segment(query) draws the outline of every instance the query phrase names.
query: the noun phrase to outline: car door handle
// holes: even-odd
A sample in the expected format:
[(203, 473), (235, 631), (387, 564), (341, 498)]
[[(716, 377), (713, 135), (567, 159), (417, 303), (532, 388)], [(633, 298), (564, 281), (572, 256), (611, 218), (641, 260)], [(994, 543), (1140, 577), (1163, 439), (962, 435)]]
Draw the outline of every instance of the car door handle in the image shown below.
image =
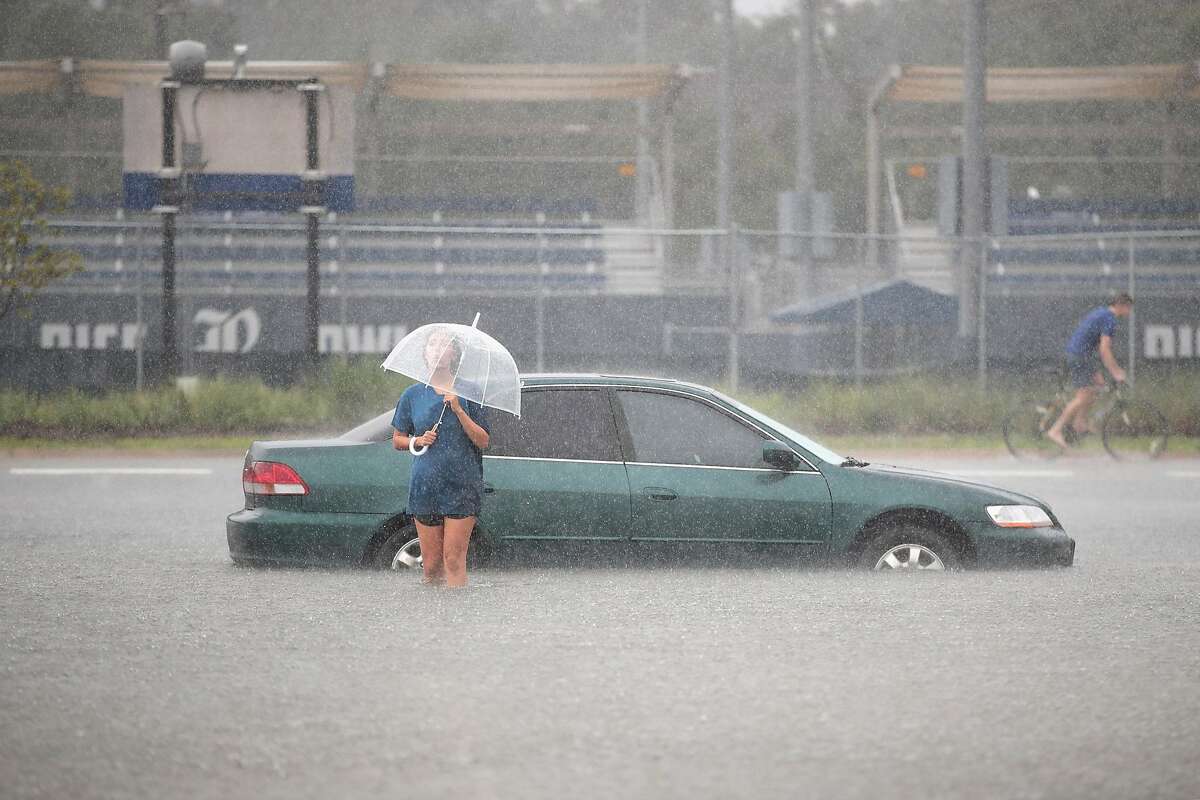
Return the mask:
[(660, 487), (647, 487), (643, 489), (643, 493), (649, 500), (663, 502), (670, 501), (676, 499), (678, 495), (673, 491), (669, 489)]
[(483, 494), (490, 494), (495, 492), (495, 488), (489, 483), (483, 483)]

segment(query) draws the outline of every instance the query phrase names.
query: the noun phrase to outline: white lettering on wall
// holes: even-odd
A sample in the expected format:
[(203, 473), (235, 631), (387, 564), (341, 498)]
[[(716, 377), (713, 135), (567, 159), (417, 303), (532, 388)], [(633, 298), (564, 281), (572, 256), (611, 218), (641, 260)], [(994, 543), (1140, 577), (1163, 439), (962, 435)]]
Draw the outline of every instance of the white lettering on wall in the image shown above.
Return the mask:
[(41, 324), (40, 339), (40, 344), (43, 349), (69, 349), (71, 345), (71, 328), (68, 324), (56, 323)]
[[(261, 320), (253, 307), (234, 312), (202, 307), (194, 314), (193, 321), (196, 327), (196, 352), (213, 353), (247, 353), (255, 347), (261, 334)], [(136, 349), (138, 340), (146, 336), (146, 326), (132, 323), (56, 323), (43, 323), (40, 328), (40, 346), (44, 349), (112, 349), (116, 347), (129, 351)], [(318, 346), (321, 353), (385, 354), (408, 333), (408, 327), (403, 325), (345, 324), (321, 324), (318, 331)]]
[(199, 327), (206, 326), (202, 333), (202, 341), (195, 348), (196, 352), (246, 353), (250, 351), (257, 342), (261, 331), (261, 321), (253, 307), (245, 309), (236, 313), (207, 308), (198, 310), (192, 321)]
[(318, 328), (318, 348), (320, 353), (388, 353), (396, 343), (408, 333), (407, 327), (402, 325), (366, 325), (349, 324), (345, 325), (323, 324)]
[(1191, 358), (1200, 356), (1200, 326), (1194, 328), (1188, 325), (1180, 325), (1176, 327), (1169, 325), (1146, 325), (1144, 331), (1144, 354), (1147, 359), (1159, 359)]
[(119, 338), (119, 347), (123, 350), (135, 350), (138, 338), (145, 335), (146, 326), (133, 323), (99, 323), (92, 325), (86, 323), (73, 325), (66, 323), (45, 323), (40, 326), (40, 346), (44, 349), (112, 349)]

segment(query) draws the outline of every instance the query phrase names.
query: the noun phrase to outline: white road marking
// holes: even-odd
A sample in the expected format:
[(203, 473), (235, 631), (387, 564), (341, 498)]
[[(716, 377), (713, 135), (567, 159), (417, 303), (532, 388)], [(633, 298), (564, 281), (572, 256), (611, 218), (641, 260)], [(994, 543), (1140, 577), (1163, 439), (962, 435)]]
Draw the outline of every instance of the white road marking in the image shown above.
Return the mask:
[(1200, 471), (1168, 471), (1167, 475), (1172, 478), (1185, 478), (1183, 479), (1191, 478), (1193, 479), (1200, 478)]
[(134, 475), (138, 476), (153, 475), (157, 476), (164, 475), (186, 476), (207, 475), (213, 474), (210, 468), (161, 468), (139, 467), (119, 467), (117, 468), (10, 468), (10, 474), (18, 475), (63, 476), (98, 475)]
[(948, 474), (969, 477), (1029, 477), (1052, 478), (1066, 478), (1073, 477), (1075, 473), (1071, 470), (1033, 470), (1005, 469), (985, 470), (954, 470)]

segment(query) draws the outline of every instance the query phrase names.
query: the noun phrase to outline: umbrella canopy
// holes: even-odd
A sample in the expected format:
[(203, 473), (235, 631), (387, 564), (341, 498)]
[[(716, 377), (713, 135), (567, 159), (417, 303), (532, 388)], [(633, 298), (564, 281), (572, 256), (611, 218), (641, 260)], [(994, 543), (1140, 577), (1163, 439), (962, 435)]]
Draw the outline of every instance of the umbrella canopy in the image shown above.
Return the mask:
[(448, 323), (435, 323), (418, 327), (396, 344), (381, 366), (429, 385), (436, 369), (441, 364), (453, 377), (452, 385), (446, 388), (463, 398), (520, 416), (520, 379), (515, 361), (505, 347), (477, 327)]

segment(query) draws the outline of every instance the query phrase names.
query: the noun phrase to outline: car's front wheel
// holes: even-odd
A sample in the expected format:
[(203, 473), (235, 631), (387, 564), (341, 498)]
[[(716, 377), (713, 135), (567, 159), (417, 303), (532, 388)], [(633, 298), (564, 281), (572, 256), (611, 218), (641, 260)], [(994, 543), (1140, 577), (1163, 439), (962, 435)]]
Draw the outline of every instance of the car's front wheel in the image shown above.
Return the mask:
[(879, 571), (892, 570), (949, 570), (958, 568), (963, 564), (958, 549), (942, 534), (916, 525), (905, 525), (886, 530), (869, 541), (860, 555), (859, 565), (866, 569)]

